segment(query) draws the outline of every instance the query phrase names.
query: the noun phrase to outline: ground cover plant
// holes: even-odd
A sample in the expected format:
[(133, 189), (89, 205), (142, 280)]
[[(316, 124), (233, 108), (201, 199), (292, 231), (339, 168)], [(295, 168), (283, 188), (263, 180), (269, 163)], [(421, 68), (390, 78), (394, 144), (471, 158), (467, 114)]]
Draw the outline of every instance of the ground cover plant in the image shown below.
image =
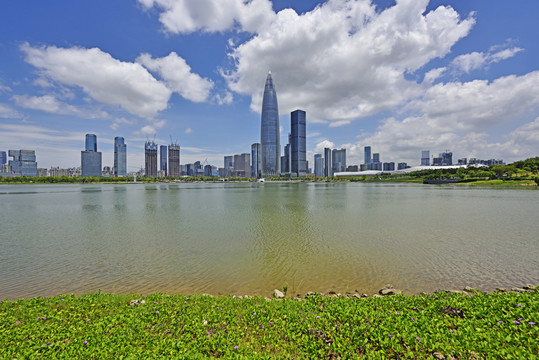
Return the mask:
[(512, 359), (533, 359), (539, 354), (539, 332), (536, 323), (539, 316), (539, 296), (537, 291), (520, 293), (456, 293), (438, 291), (428, 295), (406, 296), (388, 296), (381, 298), (339, 298), (316, 295), (302, 299), (268, 300), (262, 297), (240, 299), (231, 297), (193, 296), (154, 294), (146, 297), (95, 293), (82, 296), (66, 295), (50, 298), (5, 300), (0, 303), (0, 358), (238, 358), (332, 359), (365, 358), (391, 359), (403, 358)]

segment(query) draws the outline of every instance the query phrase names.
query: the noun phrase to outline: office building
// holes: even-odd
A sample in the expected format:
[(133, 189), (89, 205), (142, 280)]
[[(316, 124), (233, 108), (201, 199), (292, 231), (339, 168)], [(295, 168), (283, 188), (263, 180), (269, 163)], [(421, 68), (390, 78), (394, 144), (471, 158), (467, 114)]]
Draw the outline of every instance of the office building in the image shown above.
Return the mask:
[(452, 152), (447, 151), (441, 154), (438, 156), (442, 158), (442, 166), (451, 166), (452, 164)]
[(393, 162), (384, 162), (383, 165), (383, 171), (394, 171), (395, 169), (395, 163)]
[(332, 150), (332, 162), (333, 172), (342, 172), (346, 171), (346, 149), (344, 148), (342, 149), (336, 149)]
[(127, 176), (126, 144), (123, 137), (114, 137), (114, 168), (113, 172), (114, 176)]
[(5, 151), (0, 151), (0, 166), (1, 166), (7, 163), (7, 155)]
[[(288, 143), (284, 148), (284, 154), (281, 158), (281, 162), (280, 167), (281, 169), (281, 173), (290, 173), (291, 171), (291, 148), (290, 143)], [(291, 136), (289, 133), (289, 142), (290, 140)]]
[(314, 173), (315, 177), (324, 177), (324, 159), (322, 156), (322, 154), (315, 154), (314, 157)]
[(333, 176), (332, 159), (332, 152), (330, 148), (324, 148), (324, 175), (325, 177), (329, 177)]
[(97, 136), (94, 134), (86, 134), (85, 143), (85, 150), (81, 152), (81, 177), (102, 177), (102, 153), (97, 151)]
[(378, 153), (373, 153), (372, 155), (372, 159), (370, 165), (370, 170), (382, 171), (382, 164), (380, 161), (380, 154)]
[(423, 150), (421, 153), (421, 166), (430, 166), (430, 154), (429, 150)]
[(145, 144), (145, 177), (157, 177), (157, 159), (158, 145), (154, 142), (148, 140)]
[(34, 150), (9, 150), (8, 155), (13, 158), (13, 160), (9, 160), (8, 164), (11, 169), (11, 172), (16, 176), (38, 176), (36, 157)]
[(372, 161), (371, 156), (371, 147), (369, 146), (365, 146), (364, 149), (364, 162), (367, 166), (367, 170), (368, 170), (372, 169), (370, 165)]
[(291, 126), (290, 147), (291, 145), (290, 154), (291, 172), (296, 173), (298, 177), (304, 177), (308, 173), (306, 155), (306, 112), (298, 109), (291, 113)]
[(401, 170), (406, 169), (411, 167), (405, 162), (400, 162), (402, 163), (398, 163), (398, 168), (396, 169)]
[(180, 177), (181, 175), (180, 160), (180, 145), (176, 143), (171, 143), (168, 147), (168, 171), (167, 175), (170, 177)]
[(260, 178), (261, 176), (261, 144), (259, 143), (255, 143), (251, 145), (251, 177), (254, 178)]
[(224, 167), (226, 175), (224, 176), (231, 176), (232, 173), (234, 169), (234, 156), (224, 156)]
[(271, 74), (271, 71), (267, 77), (264, 90), (262, 106), (261, 123), (261, 153), (262, 176), (278, 176), (280, 173), (280, 148), (279, 117), (277, 97)]
[(168, 176), (167, 165), (167, 152), (168, 154), (167, 146), (165, 145), (161, 145), (160, 148), (160, 162), (159, 160), (160, 165), (159, 169), (164, 177), (166, 177)]

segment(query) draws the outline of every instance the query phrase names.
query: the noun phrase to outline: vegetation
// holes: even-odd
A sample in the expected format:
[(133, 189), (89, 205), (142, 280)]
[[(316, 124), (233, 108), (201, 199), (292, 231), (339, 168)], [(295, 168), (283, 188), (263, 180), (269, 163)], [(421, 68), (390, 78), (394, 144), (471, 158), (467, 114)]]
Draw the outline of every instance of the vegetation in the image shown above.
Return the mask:
[(324, 358), (432, 358), (437, 353), (461, 359), (493, 358), (500, 359), (531, 359), (539, 354), (538, 330), (539, 292), (451, 294), (442, 290), (426, 296), (396, 296), (380, 298), (333, 298), (316, 295), (301, 301), (290, 299), (269, 301), (260, 297), (241, 299), (205, 295), (191, 296), (155, 294), (147, 297), (103, 294), (96, 293), (78, 297), (69, 295), (47, 298), (22, 299), (0, 302), (0, 358), (190, 358), (290, 358), (301, 359)]

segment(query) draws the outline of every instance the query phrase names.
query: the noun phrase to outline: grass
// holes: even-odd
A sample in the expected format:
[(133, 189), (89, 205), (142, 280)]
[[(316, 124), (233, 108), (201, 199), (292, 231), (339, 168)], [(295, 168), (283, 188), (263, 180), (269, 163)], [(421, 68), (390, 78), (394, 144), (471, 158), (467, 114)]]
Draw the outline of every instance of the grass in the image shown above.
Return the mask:
[[(399, 296), (360, 299), (313, 296), (301, 301), (290, 299), (269, 301), (260, 297), (238, 299), (230, 297), (193, 296), (154, 294), (146, 297), (94, 293), (82, 296), (66, 295), (50, 298), (21, 299), (0, 302), (0, 358), (189, 358), (258, 358), (262, 359), (363, 358), (387, 359), (400, 358), (433, 358), (435, 352), (461, 359), (491, 358), (496, 359), (533, 359), (539, 354), (539, 332), (536, 323), (539, 316), (539, 296), (537, 291), (524, 293), (494, 293), (452, 294), (442, 290), (426, 296)], [(135, 298), (139, 305), (129, 305)]]

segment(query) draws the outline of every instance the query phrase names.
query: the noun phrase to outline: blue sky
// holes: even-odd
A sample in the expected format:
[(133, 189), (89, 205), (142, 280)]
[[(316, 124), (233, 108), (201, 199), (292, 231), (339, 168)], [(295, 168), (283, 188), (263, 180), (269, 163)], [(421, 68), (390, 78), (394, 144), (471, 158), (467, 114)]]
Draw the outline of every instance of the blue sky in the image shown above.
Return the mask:
[(419, 163), (422, 149), (435, 154), (450, 149), (455, 157), (501, 158), (508, 162), (539, 155), (539, 54), (538, 0), (507, 1), (419, 0), (386, 1), (346, 0), (319, 1), (301, 0), (201, 0), (31, 1), (4, 1), (0, 6), (0, 149), (35, 149), (39, 167), (78, 167), (86, 133), (96, 133), (104, 165), (113, 166), (113, 137), (123, 135), (128, 145), (128, 165), (131, 171), (143, 164), (143, 143), (148, 137), (163, 145), (177, 139), (182, 148), (181, 163), (207, 160), (222, 167), (223, 156), (250, 151), (250, 144), (259, 141), (261, 97), (267, 72), (271, 69), (279, 102), (282, 145), (286, 143), (291, 111), (300, 108), (307, 112), (308, 161), (325, 147), (347, 148), (348, 164), (363, 163), (363, 146), (370, 145), (383, 161)]

